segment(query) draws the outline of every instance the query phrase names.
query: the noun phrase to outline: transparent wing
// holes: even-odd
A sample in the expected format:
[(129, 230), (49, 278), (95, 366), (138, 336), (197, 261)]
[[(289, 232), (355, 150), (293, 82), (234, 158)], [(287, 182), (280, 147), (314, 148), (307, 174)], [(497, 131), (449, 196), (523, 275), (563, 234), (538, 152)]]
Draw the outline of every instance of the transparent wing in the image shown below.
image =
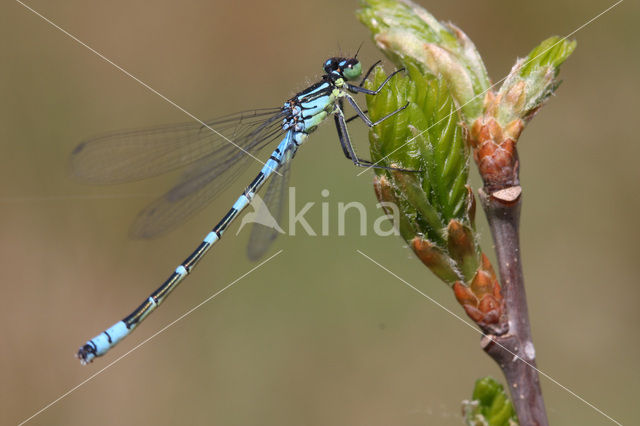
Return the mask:
[(208, 122), (207, 125), (221, 133), (224, 138), (197, 122), (184, 123), (150, 128), (108, 133), (83, 142), (76, 146), (71, 155), (70, 164), (71, 174), (82, 181), (97, 184), (113, 184), (149, 178), (187, 165), (207, 156), (216, 156), (222, 161), (221, 155), (231, 156), (237, 151), (246, 155), (242, 150), (252, 152), (260, 148), (261, 132), (266, 124), (272, 124), (284, 116), (280, 109), (264, 109), (236, 113)]
[(263, 202), (258, 208), (256, 212), (256, 217), (267, 219), (264, 223), (257, 222), (253, 224), (248, 244), (247, 253), (250, 260), (255, 261), (261, 258), (267, 251), (279, 234), (283, 232), (280, 226), (282, 222), (283, 213), (286, 206), (286, 197), (288, 189), (290, 162), (287, 162), (283, 167), (278, 170), (280, 175), (274, 174), (264, 194)]
[[(220, 161), (220, 157), (212, 155), (203, 158), (192, 164), (183, 174), (176, 185), (165, 194), (144, 208), (138, 215), (130, 229), (130, 236), (134, 238), (153, 238), (171, 230), (183, 223), (192, 215), (210, 203), (221, 191), (225, 189), (244, 171), (246, 166), (255, 164), (257, 170), (259, 165), (247, 155), (236, 150), (232, 157), (222, 157), (226, 161)], [(281, 136), (279, 131), (263, 142), (275, 141)]]
[(282, 120), (285, 114), (279, 108), (233, 114), (208, 123), (212, 127), (226, 134), (236, 145), (232, 144), (199, 124), (184, 124), (108, 134), (80, 144), (72, 153), (71, 164), (73, 174), (83, 180), (93, 183), (117, 183), (150, 177), (181, 167), (187, 167), (174, 187), (139, 213), (130, 230), (130, 236), (137, 238), (150, 238), (155, 237), (173, 229), (205, 206), (240, 175), (249, 161), (256, 161), (246, 153), (255, 153), (282, 135)]

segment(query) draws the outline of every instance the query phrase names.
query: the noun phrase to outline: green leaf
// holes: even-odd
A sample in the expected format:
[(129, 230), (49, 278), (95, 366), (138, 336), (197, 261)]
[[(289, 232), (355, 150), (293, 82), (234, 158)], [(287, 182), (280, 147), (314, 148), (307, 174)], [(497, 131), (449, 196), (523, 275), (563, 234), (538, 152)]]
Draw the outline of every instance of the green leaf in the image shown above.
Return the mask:
[(491, 377), (486, 377), (476, 381), (472, 399), (471, 401), (463, 401), (463, 411), (465, 415), (466, 424), (470, 426), (512, 426), (518, 424), (516, 413), (508, 396), (505, 392), (503, 386)]
[[(466, 187), (469, 169), (469, 151), (463, 139), (458, 115), (444, 79), (423, 73), (417, 64), (406, 62), (406, 73), (397, 73), (377, 96), (367, 96), (367, 105), (371, 119), (375, 121), (408, 103), (407, 108), (372, 128), (370, 132), (371, 159), (385, 166), (419, 171), (417, 173), (393, 172), (377, 169), (378, 175), (385, 175), (393, 188), (402, 213), (413, 222), (418, 231), (443, 249), (447, 249), (446, 228), (451, 219), (470, 224), (467, 209), (469, 193)], [(375, 89), (388, 77), (380, 67), (375, 70), (365, 87)]]
[(496, 116), (501, 126), (506, 126), (514, 120), (521, 119), (526, 121), (530, 119), (559, 86), (560, 82), (557, 78), (561, 64), (569, 57), (578, 43), (555, 36), (545, 40), (530, 52), (527, 57), (518, 61), (505, 80), (498, 93), (499, 103)]
[(440, 22), (423, 8), (409, 1), (385, 0), (361, 0), (361, 9), (356, 13), (361, 22), (370, 29), (379, 48), (393, 61), (398, 65), (403, 62), (411, 61), (419, 65), (423, 70), (427, 70), (436, 75), (442, 75), (449, 85), (452, 95), (461, 108), (464, 120), (470, 123), (481, 114), (484, 99), (482, 95), (490, 86), (488, 75), (480, 56), (471, 40), (458, 28), (451, 24), (445, 24)]
[(577, 46), (577, 41), (569, 41), (556, 35), (545, 40), (530, 52), (525, 59), (525, 63), (520, 70), (520, 77), (527, 77), (533, 73), (538, 67), (551, 67), (557, 75), (560, 65), (570, 56)]

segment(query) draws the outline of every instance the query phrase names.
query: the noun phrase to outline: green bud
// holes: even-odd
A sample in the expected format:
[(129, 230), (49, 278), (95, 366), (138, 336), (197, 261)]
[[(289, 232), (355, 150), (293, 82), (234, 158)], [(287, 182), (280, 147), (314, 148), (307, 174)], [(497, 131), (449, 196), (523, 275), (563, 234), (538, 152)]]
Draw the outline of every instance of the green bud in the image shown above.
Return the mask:
[(514, 426), (519, 424), (516, 414), (511, 402), (502, 385), (490, 377), (486, 377), (476, 381), (472, 399), (471, 401), (463, 401), (463, 412), (465, 416), (465, 421), (468, 426)]
[(500, 124), (504, 127), (515, 120), (520, 119), (527, 121), (532, 118), (546, 100), (550, 97), (560, 84), (557, 78), (561, 64), (569, 57), (576, 47), (576, 42), (553, 36), (544, 41), (530, 52), (526, 58), (518, 60), (498, 92), (497, 98), (498, 102), (496, 116)]
[[(376, 121), (400, 107), (407, 106), (403, 111), (393, 115), (370, 130), (371, 160), (382, 166), (410, 171), (376, 169), (377, 175), (374, 186), (379, 200), (395, 202), (400, 213), (398, 226), (402, 236), (411, 246), (420, 259), (441, 279), (451, 285), (458, 281), (469, 282), (473, 277), (480, 263), (480, 253), (472, 230), (473, 196), (466, 185), (469, 171), (469, 150), (465, 144), (454, 103), (445, 80), (423, 72), (417, 64), (406, 62), (406, 73), (397, 73), (377, 96), (367, 96), (367, 106), (372, 120)], [(388, 77), (381, 68), (377, 68), (365, 87), (372, 89), (377, 87)]]
[(357, 15), (361, 22), (369, 28), (378, 47), (393, 61), (398, 65), (403, 62), (410, 61), (416, 63), (424, 70), (436, 75), (442, 75), (447, 82), (452, 96), (461, 108), (463, 119), (470, 124), (481, 115), (483, 104), (483, 93), (491, 86), (486, 69), (474, 45), (464, 32), (453, 25), (440, 22), (422, 7), (407, 0), (363, 0)]

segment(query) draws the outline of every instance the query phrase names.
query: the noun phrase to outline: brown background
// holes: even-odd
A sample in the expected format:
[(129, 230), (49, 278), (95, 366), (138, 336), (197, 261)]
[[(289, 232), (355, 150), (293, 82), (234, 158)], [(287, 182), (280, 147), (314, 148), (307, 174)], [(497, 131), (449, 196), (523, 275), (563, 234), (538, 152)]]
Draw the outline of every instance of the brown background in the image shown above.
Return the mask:
[[(459, 315), (463, 314), (449, 290), (417, 261), (399, 238), (361, 237), (354, 214), (345, 237), (336, 236), (337, 202), (361, 201), (369, 208), (369, 226), (378, 215), (369, 173), (363, 176), (343, 157), (332, 125), (326, 125), (298, 155), (292, 170), (298, 205), (316, 201), (307, 217), (315, 230), (321, 227), (320, 191), (329, 189), (332, 237), (308, 237), (300, 227), (296, 236), (280, 238), (270, 253), (282, 248), (283, 254), (36, 417), (30, 424), (408, 425), (460, 425), (460, 400), (470, 396), (474, 381), (485, 374), (502, 378), (491, 360), (479, 350), (477, 333), (355, 252), (361, 250)], [(0, 12), (2, 65), (0, 69), (0, 423), (16, 425), (254, 266), (245, 258), (246, 230), (235, 238), (236, 226), (175, 295), (125, 342), (87, 368), (72, 358), (78, 345), (123, 316), (157, 286), (229, 207), (257, 164), (213, 205), (177, 231), (152, 242), (127, 240), (127, 228), (138, 210), (169, 185), (176, 175), (128, 185), (94, 188), (69, 180), (65, 170), (70, 149), (83, 138), (105, 131), (189, 120), (186, 116), (15, 2), (6, 2)], [(575, 35), (579, 46), (562, 70), (563, 86), (524, 133), (520, 146), (524, 192), (522, 251), (539, 366), (542, 370), (619, 421), (628, 424), (639, 418), (638, 259), (638, 118), (638, 4), (628, 0)], [(55, 2), (33, 0), (30, 5), (203, 120), (245, 108), (276, 106), (319, 76), (324, 59), (342, 50), (350, 54), (364, 41), (360, 57), (366, 65), (382, 57), (354, 16), (355, 3), (336, 0), (311, 1)], [(495, 82), (506, 74), (514, 61), (550, 34), (566, 35), (612, 4), (608, 1), (571, 1), (523, 2), (473, 1), (423, 2), (439, 19), (454, 21), (475, 41)], [(552, 424), (609, 425), (605, 418), (547, 379), (541, 380)], [(352, 134), (366, 153), (365, 128), (354, 122)], [(492, 249), (482, 214), (478, 216), (486, 252)]]

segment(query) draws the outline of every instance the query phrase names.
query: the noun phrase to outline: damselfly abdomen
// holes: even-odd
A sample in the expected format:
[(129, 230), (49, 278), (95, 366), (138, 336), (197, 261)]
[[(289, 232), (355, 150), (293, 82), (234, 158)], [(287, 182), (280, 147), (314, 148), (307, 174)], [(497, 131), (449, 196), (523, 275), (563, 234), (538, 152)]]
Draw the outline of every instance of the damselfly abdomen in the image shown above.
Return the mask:
[[(197, 123), (110, 134), (81, 143), (73, 150), (71, 162), (73, 173), (83, 180), (96, 183), (115, 183), (151, 177), (180, 167), (187, 167), (178, 183), (166, 194), (143, 210), (132, 227), (132, 235), (139, 237), (154, 236), (182, 222), (184, 218), (208, 204), (243, 169), (242, 165), (262, 148), (279, 140), (278, 145), (255, 178), (246, 188), (228, 212), (205, 237), (198, 247), (174, 270), (165, 282), (128, 316), (85, 343), (77, 352), (77, 357), (85, 364), (104, 354), (126, 336), (164, 300), (192, 270), (233, 221), (248, 205), (267, 180), (272, 178), (265, 197), (267, 206), (282, 197), (276, 197), (287, 180), (290, 161), (307, 138), (329, 115), (333, 115), (341, 145), (345, 156), (359, 166), (384, 168), (357, 157), (349, 137), (343, 106), (345, 99), (355, 110), (358, 117), (371, 127), (404, 109), (406, 105), (373, 123), (357, 104), (351, 94), (362, 93), (375, 96), (399, 70), (393, 73), (374, 91), (362, 87), (364, 82), (377, 63), (372, 66), (358, 85), (349, 83), (362, 75), (362, 68), (357, 58), (334, 58), (326, 60), (321, 80), (287, 100), (282, 107), (235, 114), (202, 125)], [(258, 258), (267, 250), (277, 231), (262, 228), (259, 238), (251, 238), (250, 257)], [(224, 135), (219, 131), (226, 131), (230, 136)]]

